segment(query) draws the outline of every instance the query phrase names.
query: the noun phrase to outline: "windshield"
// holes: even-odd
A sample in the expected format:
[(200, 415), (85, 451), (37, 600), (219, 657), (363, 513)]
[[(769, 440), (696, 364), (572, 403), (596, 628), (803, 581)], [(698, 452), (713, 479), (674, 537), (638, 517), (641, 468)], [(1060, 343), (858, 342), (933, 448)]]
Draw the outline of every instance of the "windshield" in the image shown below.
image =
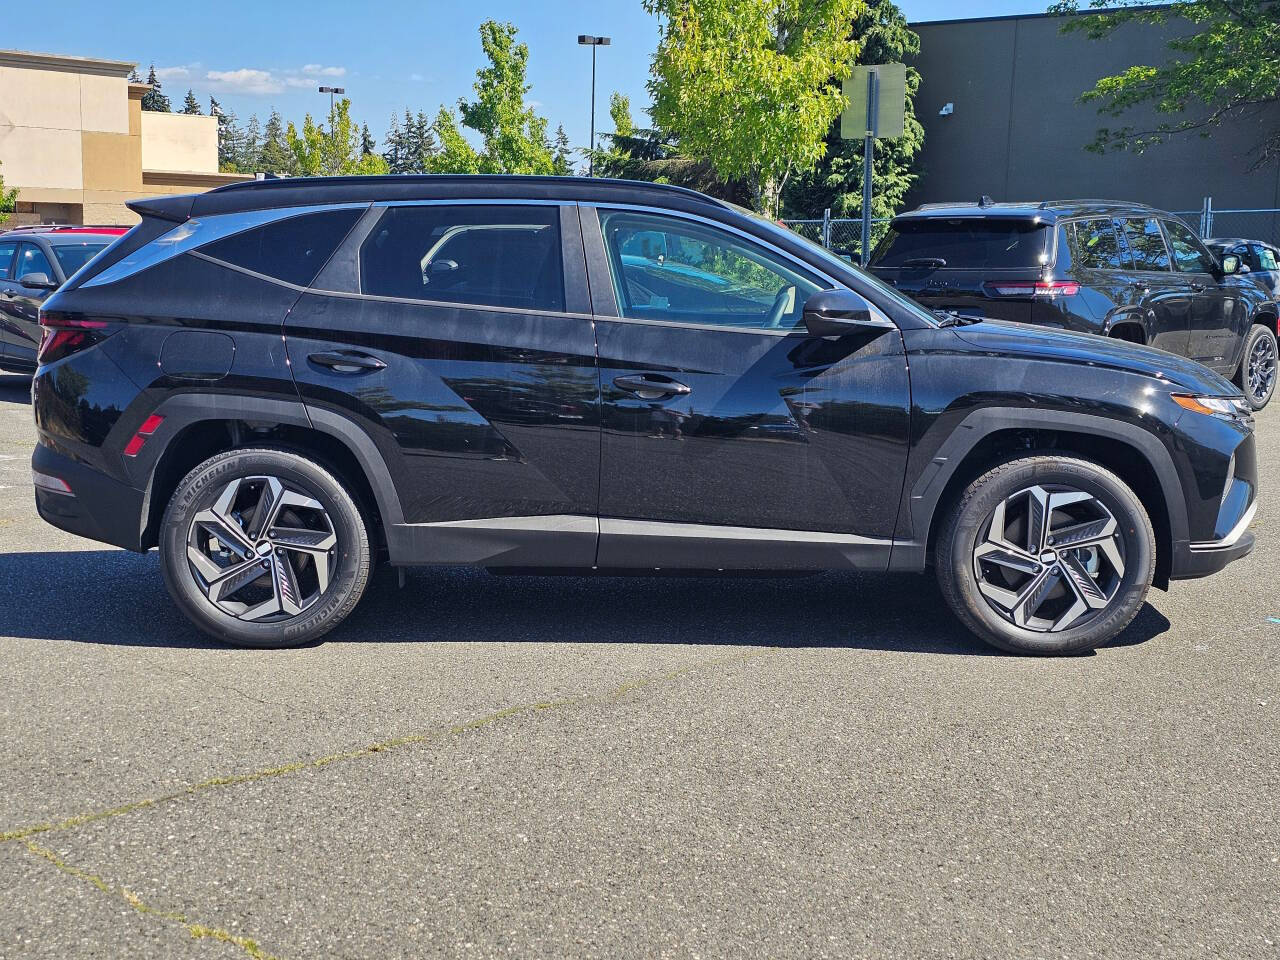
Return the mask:
[(773, 221), (744, 208), (733, 205), (739, 212), (765, 227), (771, 232), (800, 242), (826, 266), (831, 267), (832, 276), (839, 277), (843, 274), (854, 273), (861, 283), (874, 290), (873, 297), (882, 297), (917, 316), (932, 326), (937, 326), (939, 320), (933, 313), (866, 270), (835, 254), (811, 240)]
[(1027, 219), (995, 219), (964, 217), (951, 219), (906, 219), (894, 223), (874, 253), (872, 261), (876, 267), (896, 268), (922, 266), (968, 269), (1022, 269), (1038, 267), (1048, 262), (1047, 244), (1050, 232), (1046, 225)]
[(53, 251), (65, 275), (70, 277), (84, 266), (107, 246), (107, 242), (89, 242), (76, 244), (53, 244)]

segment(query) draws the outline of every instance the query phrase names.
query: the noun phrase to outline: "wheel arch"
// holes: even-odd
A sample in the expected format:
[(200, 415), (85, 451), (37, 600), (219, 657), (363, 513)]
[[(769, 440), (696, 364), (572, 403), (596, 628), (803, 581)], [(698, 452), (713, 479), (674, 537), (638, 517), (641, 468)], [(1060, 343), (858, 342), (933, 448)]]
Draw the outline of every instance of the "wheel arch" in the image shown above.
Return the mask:
[[(1149, 337), (1144, 313), (1139, 310), (1119, 310), (1108, 317), (1103, 333), (1109, 337), (1142, 344), (1149, 344)], [(1137, 338), (1126, 335), (1130, 333), (1137, 333)]]

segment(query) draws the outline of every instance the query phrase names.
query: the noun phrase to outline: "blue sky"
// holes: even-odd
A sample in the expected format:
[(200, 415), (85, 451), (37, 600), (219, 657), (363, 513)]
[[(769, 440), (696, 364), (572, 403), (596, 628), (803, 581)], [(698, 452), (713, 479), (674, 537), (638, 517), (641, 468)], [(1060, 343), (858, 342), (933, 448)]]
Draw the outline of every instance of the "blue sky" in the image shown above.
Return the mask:
[[(513, 21), (530, 48), (530, 96), (553, 129), (562, 122), (573, 144), (584, 147), (589, 137), (590, 50), (575, 43), (579, 32), (611, 36), (613, 45), (599, 50), (597, 85), (597, 129), (608, 129), (608, 93), (614, 89), (630, 95), (637, 121), (649, 99), (645, 87), (650, 56), (657, 42), (657, 22), (643, 11), (640, 0), (477, 0), (468, 4), (452, 0), (378, 0), (364, 4), (331, 0), (223, 2), (212, 16), (204, 3), (103, 4), (102, 0), (64, 0), (56, 5), (58, 27), (50, 31), (47, 17), (9, 17), (0, 47), (138, 61), (143, 77), (152, 60), (176, 109), (190, 87), (206, 107), (211, 93), (243, 119), (256, 112), (264, 121), (273, 106), (297, 122), (308, 110), (318, 117), (328, 112), (328, 98), (315, 92), (319, 84), (345, 86), (354, 114), (381, 142), (391, 115), (407, 108), (433, 113), (470, 93), (475, 71), (482, 63), (477, 27), (490, 18)], [(943, 0), (906, 0), (900, 4), (910, 21), (1040, 12), (1048, 5), (1014, 0), (984, 0), (963, 6)]]

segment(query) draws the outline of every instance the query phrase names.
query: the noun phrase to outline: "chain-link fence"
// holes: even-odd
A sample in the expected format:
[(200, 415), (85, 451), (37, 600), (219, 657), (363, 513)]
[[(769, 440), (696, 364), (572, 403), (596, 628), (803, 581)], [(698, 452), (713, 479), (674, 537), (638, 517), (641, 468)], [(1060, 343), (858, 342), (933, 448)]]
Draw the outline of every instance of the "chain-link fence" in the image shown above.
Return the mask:
[[(1280, 208), (1215, 209), (1211, 197), (1205, 197), (1198, 209), (1171, 211), (1184, 220), (1204, 238), (1242, 238), (1280, 246)], [(855, 262), (860, 262), (861, 219), (831, 218), (828, 213), (823, 218), (784, 220), (780, 221), (803, 236)], [(872, 222), (872, 249), (883, 235), (890, 220), (875, 218)]]

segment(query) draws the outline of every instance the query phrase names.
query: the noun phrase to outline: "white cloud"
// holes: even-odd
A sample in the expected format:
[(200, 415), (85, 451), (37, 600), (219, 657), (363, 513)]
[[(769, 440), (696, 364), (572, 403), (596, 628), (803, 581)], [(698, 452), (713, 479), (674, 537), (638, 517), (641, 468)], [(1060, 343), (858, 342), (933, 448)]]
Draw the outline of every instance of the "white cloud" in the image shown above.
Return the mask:
[(193, 71), (198, 69), (198, 64), (168, 67), (158, 67), (155, 72), (158, 80), (164, 83), (179, 80), (187, 80), (193, 75)]
[(425, 82), (426, 79), (424, 75), (419, 73), (411, 73), (409, 79), (413, 82), (419, 82), (417, 83)]
[(302, 73), (310, 76), (333, 77), (341, 77), (346, 75), (347, 71), (345, 67), (337, 66), (325, 66), (318, 64), (306, 64), (301, 69)]
[(197, 85), (204, 84), (216, 92), (233, 94), (262, 96), (278, 94), (288, 89), (314, 88), (318, 80), (324, 78), (338, 78), (347, 75), (346, 67), (308, 64), (300, 68), (278, 69), (273, 70), (245, 67), (228, 70), (203, 70), (199, 63), (157, 69), (157, 76), (163, 83), (195, 81)]
[(207, 71), (206, 78), (217, 90), (234, 93), (257, 95), (263, 95), (280, 93), (284, 88), (284, 84), (269, 71), (247, 68), (231, 71)]

